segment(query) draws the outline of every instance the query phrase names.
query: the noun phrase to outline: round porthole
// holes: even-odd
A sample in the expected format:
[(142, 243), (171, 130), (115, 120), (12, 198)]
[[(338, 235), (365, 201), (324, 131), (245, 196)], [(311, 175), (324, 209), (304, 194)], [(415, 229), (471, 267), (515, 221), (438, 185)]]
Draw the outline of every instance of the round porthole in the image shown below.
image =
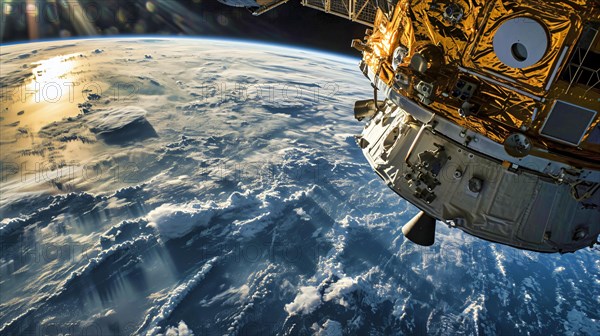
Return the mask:
[(501, 62), (508, 66), (516, 68), (525, 68), (534, 65), (540, 61), (547, 52), (549, 42), (548, 35), (544, 26), (536, 20), (530, 18), (521, 17), (510, 19), (501, 24), (493, 38), (493, 46), (495, 54)]

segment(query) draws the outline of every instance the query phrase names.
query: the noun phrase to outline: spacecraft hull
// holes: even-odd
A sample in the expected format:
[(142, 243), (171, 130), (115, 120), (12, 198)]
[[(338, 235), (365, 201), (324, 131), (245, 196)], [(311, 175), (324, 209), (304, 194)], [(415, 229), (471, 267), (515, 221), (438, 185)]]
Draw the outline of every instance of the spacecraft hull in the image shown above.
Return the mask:
[(356, 119), (370, 118), (357, 141), (369, 163), (390, 188), (428, 215), (477, 237), (523, 249), (544, 252), (571, 252), (596, 244), (600, 231), (600, 83), (589, 79), (600, 73), (597, 60), (600, 56), (600, 4), (590, 1), (541, 3), (534, 1), (441, 1), (433, 5), (416, 0), (398, 0), (393, 10), (378, 12), (371, 29), (363, 40), (353, 40), (353, 46), (364, 54), (360, 68), (373, 84), (376, 96), (385, 98), (385, 108), (378, 103), (361, 105), (377, 107), (371, 112), (355, 108)]
[(426, 123), (418, 121), (407, 111), (387, 99), (385, 107), (368, 122), (358, 141), (368, 162), (391, 189), (420, 209), (439, 220), (480, 238), (524, 249), (542, 252), (571, 252), (592, 245), (600, 232), (600, 213), (590, 205), (599, 203), (597, 198), (578, 201), (572, 197), (571, 185), (558, 184), (551, 178), (535, 171), (523, 170), (476, 151), (447, 137), (437, 129), (444, 121), (434, 116)]

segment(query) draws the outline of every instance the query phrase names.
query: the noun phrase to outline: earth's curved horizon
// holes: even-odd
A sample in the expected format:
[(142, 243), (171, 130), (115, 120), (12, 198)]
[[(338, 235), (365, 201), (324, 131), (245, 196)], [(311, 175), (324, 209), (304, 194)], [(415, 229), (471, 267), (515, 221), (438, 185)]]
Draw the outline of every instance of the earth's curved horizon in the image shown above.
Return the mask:
[(386, 187), (367, 164), (353, 138), (363, 127), (351, 116), (354, 100), (371, 98), (371, 87), (353, 58), (299, 48), (217, 39), (151, 37), (147, 38), (98, 38), (2, 45), (0, 132), (0, 335), (100, 333), (104, 335), (144, 334), (207, 335), (338, 335), (461, 334), (600, 335), (600, 258), (597, 252), (585, 249), (569, 255), (549, 255), (519, 250), (473, 238), (458, 230), (438, 225), (435, 246), (427, 248), (414, 245), (402, 237), (401, 227), (417, 210)]

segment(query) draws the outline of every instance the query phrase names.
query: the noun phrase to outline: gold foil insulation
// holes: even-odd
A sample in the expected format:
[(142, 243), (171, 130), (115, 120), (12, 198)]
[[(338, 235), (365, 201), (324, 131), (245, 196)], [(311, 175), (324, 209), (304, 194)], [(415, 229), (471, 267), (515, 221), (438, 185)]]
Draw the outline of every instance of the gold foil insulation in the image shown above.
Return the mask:
[[(574, 51), (586, 25), (600, 24), (600, 2), (592, 0), (554, 1), (523, 0), (519, 1), (485, 0), (424, 1), (420, 0), (400, 0), (393, 12), (387, 15), (379, 11), (375, 19), (373, 32), (366, 39), (367, 48), (363, 53), (363, 62), (384, 82), (402, 95), (419, 102), (434, 112), (462, 126), (502, 144), (511, 133), (518, 132), (528, 135), (536, 148), (533, 154), (580, 166), (600, 168), (600, 144), (585, 142), (600, 120), (600, 84), (584, 85), (565, 81), (561, 75)], [(543, 25), (548, 37), (547, 49), (540, 61), (529, 67), (517, 68), (504, 64), (493, 49), (494, 37), (502, 23), (514, 18), (530, 18)], [(540, 135), (540, 130), (556, 100), (565, 101), (597, 112), (581, 144), (577, 147), (557, 142)], [(474, 106), (472, 113), (463, 116), (459, 113), (465, 101), (452, 96), (452, 90), (463, 81), (478, 87), (467, 103)], [(394, 71), (391, 58), (398, 46), (406, 47), (408, 54)], [(427, 99), (414, 88), (420, 82), (433, 84), (433, 94)], [(449, 20), (445, 12), (448, 6), (463, 9), (459, 20)], [(424, 48), (439, 49), (441, 57), (424, 55)], [(591, 49), (600, 53), (600, 36)], [(406, 81), (405, 85), (398, 85), (398, 77)], [(423, 71), (416, 68), (415, 64), (427, 69)], [(426, 61), (415, 62), (417, 56)]]
[[(492, 74), (496, 74), (507, 77), (517, 82), (519, 87), (535, 95), (543, 95), (545, 91), (545, 86), (550, 79), (552, 72), (556, 67), (564, 47), (568, 47), (570, 52), (574, 46), (573, 42), (581, 32), (582, 18), (577, 15), (572, 15), (573, 9), (564, 4), (556, 2), (550, 5), (540, 1), (529, 1), (529, 6), (526, 2), (518, 4), (506, 4), (499, 0), (490, 3), (485, 22), (469, 47), (463, 59), (463, 66)], [(507, 20), (521, 17), (531, 18), (543, 24), (547, 31), (549, 40), (548, 47), (542, 59), (533, 66), (521, 69), (509, 67), (501, 62), (496, 55), (492, 46), (495, 35), (499, 27)]]

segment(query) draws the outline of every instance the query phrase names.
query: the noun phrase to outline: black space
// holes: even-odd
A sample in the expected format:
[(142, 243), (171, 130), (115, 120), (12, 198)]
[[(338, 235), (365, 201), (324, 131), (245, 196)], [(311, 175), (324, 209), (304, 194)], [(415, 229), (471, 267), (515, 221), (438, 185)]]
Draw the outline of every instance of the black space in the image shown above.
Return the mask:
[[(95, 31), (91, 34), (84, 34), (76, 29), (71, 19), (72, 15), (67, 14), (54, 4), (45, 0), (37, 0), (36, 4), (39, 9), (39, 39), (48, 39), (92, 35), (174, 35), (203, 36), (258, 40), (307, 47), (358, 56), (358, 52), (350, 48), (350, 41), (354, 38), (363, 38), (366, 27), (348, 20), (314, 10), (302, 6), (298, 0), (292, 0), (270, 12), (258, 17), (253, 16), (247, 9), (230, 7), (213, 0), (151, 0), (156, 8), (153, 12), (149, 12), (146, 5), (148, 1), (136, 0), (113, 0), (95, 1), (79, 0), (79, 4), (84, 8)], [(2, 43), (24, 41), (29, 39), (27, 21), (25, 16), (26, 8), (24, 0), (11, 2), (12, 10), (9, 16), (4, 14), (6, 0), (2, 0), (3, 26)], [(117, 13), (122, 13), (121, 20), (117, 19)]]

